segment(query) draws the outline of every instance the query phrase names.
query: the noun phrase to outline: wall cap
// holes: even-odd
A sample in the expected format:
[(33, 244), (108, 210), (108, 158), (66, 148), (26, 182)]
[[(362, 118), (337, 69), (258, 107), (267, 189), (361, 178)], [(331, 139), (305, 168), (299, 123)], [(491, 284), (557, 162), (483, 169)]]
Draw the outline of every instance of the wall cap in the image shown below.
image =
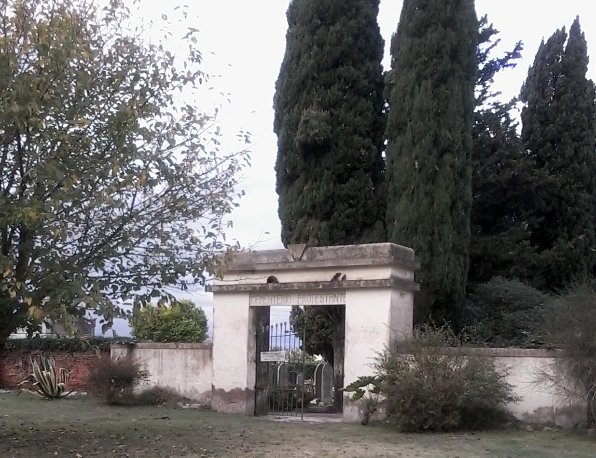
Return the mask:
[(375, 244), (365, 244), (319, 247), (308, 247), (297, 257), (293, 246), (287, 249), (251, 251), (242, 251), (235, 253), (226, 267), (226, 273), (238, 272), (297, 270), (327, 267), (370, 266), (389, 266), (404, 267), (410, 270), (418, 270), (421, 264), (416, 260), (414, 251), (410, 248), (391, 243), (377, 243)]
[(212, 342), (200, 343), (180, 343), (144, 342), (133, 342), (129, 344), (125, 344), (115, 343), (111, 344), (111, 349), (127, 349), (132, 346), (135, 349), (160, 349), (171, 350), (175, 349), (182, 350), (212, 350)]
[[(515, 358), (529, 357), (536, 358), (558, 358), (563, 356), (562, 351), (554, 349), (537, 349), (515, 348), (500, 348), (478, 347), (446, 347), (440, 349), (442, 354), (449, 355), (458, 355), (469, 356)], [(407, 352), (400, 351), (398, 346), (398, 354), (407, 354)]]

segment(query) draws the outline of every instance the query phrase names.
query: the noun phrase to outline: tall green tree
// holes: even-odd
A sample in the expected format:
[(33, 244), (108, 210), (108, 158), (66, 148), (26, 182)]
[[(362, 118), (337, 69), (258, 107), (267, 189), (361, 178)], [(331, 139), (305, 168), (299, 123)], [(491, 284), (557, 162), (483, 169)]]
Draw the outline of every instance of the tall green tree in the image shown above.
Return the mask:
[(382, 156), (384, 121), (383, 114), (383, 80), (381, 63), (383, 51), (383, 42), (377, 22), (379, 0), (292, 0), (287, 13), (288, 25), (286, 51), (276, 85), (274, 130), (278, 137), (278, 150), (276, 170), (283, 244), (308, 243), (312, 245), (334, 245), (382, 241), (385, 236), (383, 226), (383, 163)]
[[(384, 43), (376, 20), (379, 6), (379, 0), (292, 0), (287, 13), (288, 26), (285, 56), (276, 85), (274, 130), (278, 137), (277, 176), (276, 188), (279, 195), (279, 214), (282, 225), (282, 240), (284, 244), (335, 245), (385, 241), (384, 224), (383, 160), (382, 155), (384, 123), (383, 77), (381, 63)], [(306, 334), (305, 350), (315, 354), (322, 354), (334, 367), (336, 389), (343, 388), (344, 306), (329, 306), (322, 308), (293, 309), (291, 320), (299, 335)]]
[(511, 113), (516, 101), (504, 102), (499, 100), (500, 93), (494, 92), (492, 86), (495, 77), (499, 72), (515, 66), (521, 54), (522, 45), (519, 41), (512, 50), (495, 57), (494, 53), (500, 42), (497, 31), (484, 16), (481, 20), (478, 54), (479, 65), (476, 86), (476, 105), (472, 135), (473, 139), (473, 156), (472, 198), (469, 283), (474, 284), (486, 282), (496, 276), (525, 280), (534, 269), (532, 251), (529, 245), (529, 232), (526, 224), (532, 201), (532, 185), (530, 161), (526, 158), (518, 131), (518, 125)]
[(387, 206), (386, 221), (389, 239), (394, 242), (414, 248), (422, 264), (418, 277), (422, 291), (416, 296), (415, 318), (418, 322), (431, 314), (438, 319), (449, 318), (451, 311), (463, 301), (468, 269), (468, 249), (470, 233), (472, 129), (475, 100), (474, 91), (477, 73), (477, 50), (479, 25), (472, 0), (405, 0), (397, 31), (392, 40), (392, 64), (389, 79), (389, 113), (387, 125)]
[(582, 281), (592, 275), (596, 252), (596, 240), (594, 232), (594, 179), (596, 173), (595, 140), (595, 90), (593, 82), (586, 77), (588, 63), (587, 44), (578, 19), (573, 22), (568, 36), (565, 29), (557, 30), (546, 42), (542, 41), (521, 93), (521, 98), (524, 103), (522, 114), (522, 139), (524, 147), (533, 162), (535, 180), (534, 201), (529, 227), (531, 234), (530, 242), (536, 251), (538, 268), (532, 279), (534, 286), (546, 290), (554, 290), (564, 288), (575, 281)]
[[(28, 323), (93, 310), (101, 313), (109, 324), (123, 302), (133, 304), (169, 297), (166, 286), (173, 285), (184, 288), (193, 282), (202, 283), (218, 251), (225, 248), (219, 235), (223, 216), (233, 209), (238, 174), (246, 159), (245, 153), (218, 153), (217, 139), (205, 131), (213, 121), (191, 102), (198, 98), (195, 88), (205, 77), (200, 68), (200, 55), (192, 29), (187, 37), (187, 55), (177, 57), (186, 63), (184, 72), (176, 69), (174, 56), (160, 46), (143, 43), (141, 29), (132, 30), (128, 8), (119, 0), (113, 0), (101, 10), (91, 2), (72, 0), (42, 2), (35, 0), (0, 0), (0, 275), (0, 345), (13, 330)], [(187, 103), (178, 102), (182, 93)]]

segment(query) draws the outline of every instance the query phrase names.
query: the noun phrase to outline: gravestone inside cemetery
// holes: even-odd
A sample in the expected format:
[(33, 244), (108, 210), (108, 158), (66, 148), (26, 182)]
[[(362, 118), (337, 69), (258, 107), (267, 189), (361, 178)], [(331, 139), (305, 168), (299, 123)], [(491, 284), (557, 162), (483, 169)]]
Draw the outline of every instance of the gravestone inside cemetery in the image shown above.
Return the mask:
[(280, 363), (277, 368), (277, 385), (283, 388), (287, 388), (289, 383), (289, 377), (288, 368), (286, 363)]
[(321, 393), (320, 402), (324, 405), (333, 405), (333, 383), (334, 375), (333, 368), (330, 364), (326, 363), (322, 366), (321, 377)]
[(316, 399), (320, 402), (321, 398), (322, 378), (322, 373), (323, 367), (325, 363), (320, 363), (316, 366), (314, 374), (314, 394)]

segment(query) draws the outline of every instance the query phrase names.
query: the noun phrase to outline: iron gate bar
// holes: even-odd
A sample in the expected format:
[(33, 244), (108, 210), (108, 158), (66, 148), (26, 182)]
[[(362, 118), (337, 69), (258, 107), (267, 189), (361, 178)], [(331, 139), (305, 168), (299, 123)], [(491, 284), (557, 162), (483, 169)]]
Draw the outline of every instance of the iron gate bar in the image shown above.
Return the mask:
[[(305, 377), (306, 355), (301, 347), (304, 340), (304, 331), (301, 340), (297, 335), (296, 331), (286, 322), (271, 325), (267, 325), (258, 330), (256, 338), (257, 342), (257, 380), (255, 388), (255, 414), (265, 413), (260, 410), (265, 406), (264, 400), (266, 399), (266, 413), (275, 413), (279, 415), (298, 416), (298, 406), (301, 419), (304, 420), (305, 388)], [(283, 362), (276, 362), (262, 361), (262, 351), (283, 351), (285, 355)]]

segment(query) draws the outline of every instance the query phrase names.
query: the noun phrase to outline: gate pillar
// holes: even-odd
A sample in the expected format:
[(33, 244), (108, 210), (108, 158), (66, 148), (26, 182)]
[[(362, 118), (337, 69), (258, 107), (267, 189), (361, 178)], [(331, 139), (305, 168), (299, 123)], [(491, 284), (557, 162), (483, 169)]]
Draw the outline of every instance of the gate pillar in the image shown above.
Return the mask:
[(216, 411), (227, 413), (237, 413), (249, 415), (253, 415), (255, 410), (256, 348), (256, 341), (255, 337), (257, 328), (268, 324), (269, 318), (269, 307), (254, 308), (249, 306), (249, 296), (248, 292), (214, 294), (213, 345), (212, 407)]

